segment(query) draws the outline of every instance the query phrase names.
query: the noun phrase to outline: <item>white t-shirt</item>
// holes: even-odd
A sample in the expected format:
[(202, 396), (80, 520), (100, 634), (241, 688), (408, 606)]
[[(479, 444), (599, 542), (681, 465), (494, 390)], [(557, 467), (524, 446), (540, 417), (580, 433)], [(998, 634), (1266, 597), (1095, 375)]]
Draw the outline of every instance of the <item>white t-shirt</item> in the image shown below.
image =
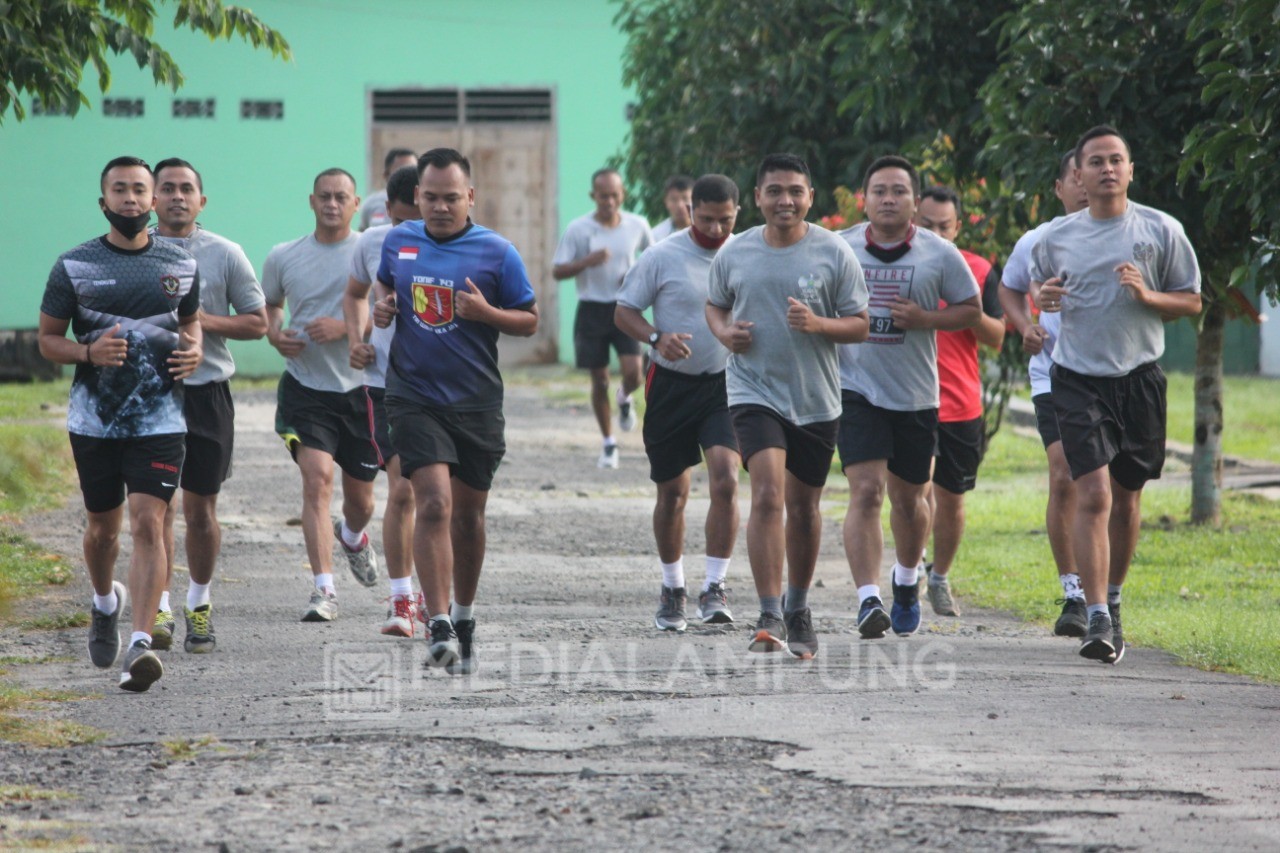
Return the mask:
[[(391, 223), (371, 227), (361, 233), (352, 260), (350, 276), (360, 283), (370, 285), (369, 304), (371, 313), (377, 296), (375, 282), (382, 255), (383, 244), (387, 235), (393, 228)], [(366, 367), (364, 373), (364, 385), (374, 388), (384, 388), (390, 345), (395, 329), (395, 319), (386, 329), (373, 325), (370, 334), (369, 342), (375, 349), (375, 361)]]
[(652, 235), (654, 243), (660, 242), (671, 236), (676, 230), (672, 219), (668, 218), (652, 228)]
[(635, 263), (638, 255), (654, 243), (648, 222), (638, 215), (623, 211), (618, 226), (607, 228), (596, 220), (594, 214), (588, 214), (572, 221), (566, 229), (557, 247), (553, 260), (554, 265), (567, 264), (581, 259), (601, 248), (608, 249), (611, 255), (605, 263), (585, 269), (575, 277), (579, 302), (611, 303), (615, 301), (625, 275)]
[[(1047, 336), (1041, 351), (1029, 359), (1028, 371), (1033, 397), (1051, 392), (1049, 370), (1052, 365), (1052, 353), (1060, 328), (1060, 314), (1055, 312), (1042, 312), (1036, 320)], [(1002, 272), (1002, 282), (1007, 288), (1024, 294), (1029, 292), (1030, 280), (1029, 270), (1032, 250), (1040, 237), (1051, 223), (1043, 223), (1022, 236), (1016, 243)]]

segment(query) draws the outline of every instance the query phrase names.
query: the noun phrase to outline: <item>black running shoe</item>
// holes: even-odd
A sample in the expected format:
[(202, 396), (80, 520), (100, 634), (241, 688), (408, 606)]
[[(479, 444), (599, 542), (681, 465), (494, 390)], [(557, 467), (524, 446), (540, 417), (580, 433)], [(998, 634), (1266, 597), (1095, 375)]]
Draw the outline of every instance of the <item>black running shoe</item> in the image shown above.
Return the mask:
[(882, 600), (877, 596), (871, 596), (863, 601), (860, 607), (857, 622), (857, 627), (862, 638), (867, 639), (883, 638), (891, 625), (891, 619), (883, 604)]
[(457, 637), (459, 652), (457, 661), (445, 665), (447, 673), (455, 675), (469, 675), (475, 672), (478, 667), (478, 663), (474, 649), (474, 635), (476, 623), (473, 618), (452, 623)]
[(663, 586), (660, 593), (660, 605), (656, 613), (654, 622), (657, 628), (664, 631), (681, 632), (686, 631), (687, 625), (685, 613), (687, 601), (686, 589), (684, 587), (674, 588)]
[(429, 645), (426, 662), (428, 667), (446, 667), (452, 664), (456, 665), (460, 656), (460, 648), (457, 634), (453, 625), (448, 619), (441, 618), (431, 620), (429, 624)]
[(163, 673), (163, 667), (159, 658), (152, 649), (149, 641), (141, 639), (132, 644), (125, 655), (119, 685), (122, 689), (132, 692), (146, 692), (155, 681), (160, 679)]
[(1108, 604), (1108, 609), (1112, 624), (1113, 634), (1113, 644), (1115, 651), (1114, 658), (1108, 662), (1114, 664), (1118, 663), (1123, 657), (1126, 649), (1121, 620), (1120, 609), (1120, 603)]
[(750, 652), (767, 653), (780, 652), (785, 648), (787, 635), (786, 627), (782, 619), (772, 613), (761, 613), (748, 649)]
[(811, 612), (809, 608), (785, 613), (784, 618), (786, 629), (788, 651), (794, 656), (803, 660), (810, 660), (817, 654), (819, 645), (817, 636), (812, 624)]
[(1096, 612), (1089, 619), (1088, 630), (1082, 641), (1080, 649), (1080, 656), (1102, 662), (1112, 662), (1115, 656), (1116, 650), (1114, 644), (1114, 630), (1110, 616), (1106, 613)]
[(1086, 605), (1083, 598), (1058, 599), (1055, 603), (1062, 606), (1061, 613), (1055, 624), (1054, 635), (1059, 636), (1082, 638), (1087, 633), (1088, 623)]
[(117, 606), (113, 613), (106, 614), (91, 606), (91, 622), (88, 640), (88, 650), (92, 663), (99, 668), (110, 668), (119, 657), (121, 646), (121, 639), (118, 627), (119, 619), (127, 601), (127, 589), (120, 581), (113, 581), (113, 590), (117, 597)]

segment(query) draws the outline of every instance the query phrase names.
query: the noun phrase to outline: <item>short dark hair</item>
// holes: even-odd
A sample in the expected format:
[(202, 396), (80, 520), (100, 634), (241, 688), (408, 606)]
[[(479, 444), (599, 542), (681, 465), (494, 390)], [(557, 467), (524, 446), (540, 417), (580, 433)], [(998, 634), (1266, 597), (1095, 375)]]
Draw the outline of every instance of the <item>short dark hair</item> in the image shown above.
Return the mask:
[(908, 173), (914, 195), (920, 196), (920, 184), (917, 172), (912, 164), (904, 157), (897, 155), (885, 155), (875, 159), (868, 167), (865, 173), (862, 188), (864, 193), (868, 190), (871, 177), (878, 171), (888, 168), (897, 168), (902, 169)]
[(417, 170), (419, 179), (428, 166), (432, 166), (438, 169), (446, 169), (452, 165), (458, 165), (467, 177), (471, 178), (471, 165), (469, 159), (456, 150), (451, 148), (433, 148), (418, 157)]
[(806, 162), (797, 155), (786, 153), (773, 153), (764, 157), (757, 170), (756, 177), (756, 185), (759, 186), (767, 173), (777, 171), (796, 172), (804, 175), (808, 183), (812, 184), (811, 174)]
[(313, 193), (318, 184), (319, 180), (325, 177), (336, 176), (344, 176), (350, 181), (354, 190), (356, 183), (355, 178), (347, 171), (339, 167), (331, 167), (320, 172), (313, 180)]
[(664, 187), (664, 196), (671, 191), (684, 191), (689, 190), (694, 186), (695, 182), (691, 176), (681, 174), (670, 176), (666, 181)]
[(203, 180), (201, 175), (197, 169), (189, 162), (180, 158), (172, 157), (159, 161), (154, 167), (152, 171), (154, 180), (159, 184), (159, 176), (162, 171), (167, 168), (187, 168), (196, 176), (198, 188), (203, 192)]
[(1075, 165), (1077, 149), (1073, 148), (1066, 152), (1061, 156), (1057, 180), (1062, 181), (1067, 175), (1069, 170)]
[(414, 191), (419, 179), (419, 175), (416, 166), (408, 165), (397, 169), (390, 177), (386, 185), (387, 199), (388, 204), (394, 201), (409, 205), (414, 205)]
[(923, 190), (920, 194), (921, 199), (929, 198), (940, 203), (949, 203), (953, 204), (958, 220), (963, 212), (961, 199), (956, 191), (950, 187), (943, 185), (934, 185)]
[(723, 174), (708, 174), (702, 176), (692, 183), (692, 206), (696, 208), (703, 203), (715, 203), (732, 202), (737, 205), (739, 199), (739, 189), (735, 182)]
[(607, 175), (617, 175), (621, 180), (621, 174), (616, 168), (610, 167), (603, 167), (594, 171), (591, 177), (591, 185), (593, 189), (598, 178)]
[(416, 152), (406, 148), (392, 148), (386, 154), (384, 158), (384, 175), (388, 174), (395, 161), (404, 157), (417, 157)]
[(1082, 167), (1082, 154), (1085, 144), (1093, 139), (1110, 136), (1120, 139), (1125, 148), (1126, 154), (1131, 160), (1131, 152), (1128, 142), (1114, 126), (1103, 124), (1089, 129), (1079, 138), (1074, 148), (1074, 161), (1077, 168)]
[(145, 161), (137, 157), (124, 155), (114, 158), (108, 162), (101, 172), (100, 181), (100, 188), (105, 194), (105, 179), (110, 170), (119, 167), (141, 167), (145, 169), (150, 173), (151, 169), (150, 165)]

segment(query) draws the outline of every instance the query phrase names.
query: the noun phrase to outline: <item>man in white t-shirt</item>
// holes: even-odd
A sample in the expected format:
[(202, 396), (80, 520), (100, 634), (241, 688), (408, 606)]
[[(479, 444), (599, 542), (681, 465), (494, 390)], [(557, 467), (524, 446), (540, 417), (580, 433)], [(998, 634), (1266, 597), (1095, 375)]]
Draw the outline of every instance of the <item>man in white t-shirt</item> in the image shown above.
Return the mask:
[(672, 175), (666, 182), (664, 189), (664, 205), (669, 214), (668, 218), (651, 229), (654, 243), (660, 242), (673, 234), (689, 227), (691, 223), (691, 212), (693, 179), (686, 175)]
[(552, 275), (557, 281), (575, 277), (579, 302), (574, 326), (575, 366), (590, 371), (592, 408), (602, 435), (602, 450), (597, 463), (600, 468), (618, 467), (618, 447), (613, 435), (608, 394), (610, 347), (617, 353), (623, 377), (615, 398), (619, 408), (619, 427), (624, 431), (632, 430), (637, 422), (630, 395), (641, 383), (640, 344), (615, 326), (614, 317), (617, 295), (624, 278), (640, 254), (654, 242), (648, 223), (642, 217), (622, 210), (625, 193), (619, 172), (605, 167), (593, 174), (591, 197), (596, 205), (595, 211), (570, 222), (554, 254)]

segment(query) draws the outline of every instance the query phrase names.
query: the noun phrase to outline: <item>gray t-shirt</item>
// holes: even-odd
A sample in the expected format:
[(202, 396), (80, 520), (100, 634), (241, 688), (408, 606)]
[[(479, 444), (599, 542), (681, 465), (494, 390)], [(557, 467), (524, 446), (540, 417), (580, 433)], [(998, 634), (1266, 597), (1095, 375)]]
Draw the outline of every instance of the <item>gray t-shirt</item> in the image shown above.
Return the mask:
[(312, 321), (326, 316), (343, 321), (342, 304), (353, 256), (359, 235), (353, 231), (345, 240), (332, 244), (321, 244), (313, 234), (274, 247), (264, 262), (262, 285), (266, 303), (270, 305), (288, 305), (289, 321), (285, 328), (298, 330), (298, 338), (307, 344), (298, 357), (286, 359), (286, 370), (304, 386), (318, 391), (345, 392), (362, 386), (362, 373), (350, 367), (348, 344), (345, 337), (325, 344), (317, 344), (310, 341), (303, 329)]
[(849, 245), (835, 234), (811, 223), (801, 241), (784, 248), (771, 247), (764, 241), (762, 225), (742, 233), (717, 253), (709, 275), (708, 303), (732, 311), (732, 320), (753, 322), (751, 347), (745, 352), (729, 355), (726, 374), (729, 405), (762, 405), (798, 426), (836, 420), (841, 412), (837, 346), (824, 336), (793, 331), (787, 325), (788, 296), (806, 303), (818, 316), (843, 318), (867, 309), (868, 295), (862, 269)]
[[(386, 236), (394, 226), (389, 223), (385, 225), (374, 226), (360, 234), (356, 249), (352, 256), (350, 276), (363, 284), (374, 285)], [(364, 385), (374, 388), (384, 388), (391, 341), (395, 330), (395, 319), (387, 328), (380, 328), (372, 324), (369, 341), (375, 350), (375, 361), (364, 369)], [(371, 286), (369, 293), (370, 313), (377, 298), (376, 286)]]
[[(189, 237), (164, 237), (153, 229), (152, 236), (156, 239), (174, 244), (184, 249), (196, 259), (201, 278), (200, 299), (203, 312), (208, 315), (230, 316), (232, 307), (239, 314), (253, 313), (264, 307), (265, 299), (254, 270), (240, 245), (198, 226)], [(206, 332), (203, 336), (203, 360), (192, 375), (183, 382), (188, 387), (230, 380), (235, 371), (235, 363), (224, 337)]]
[(951, 305), (979, 296), (979, 288), (964, 257), (954, 245), (930, 231), (916, 228), (907, 251), (897, 260), (886, 262), (867, 250), (867, 222), (840, 232), (841, 238), (851, 246), (863, 268), (870, 294), (869, 313), (871, 330), (866, 343), (840, 346), (840, 387), (862, 394), (873, 406), (896, 411), (917, 411), (939, 407), (936, 331), (929, 329), (902, 330), (892, 323), (891, 313), (895, 298), (902, 295), (929, 311), (938, 310), (940, 299)]
[(660, 242), (678, 232), (671, 218), (667, 218), (652, 228), (651, 235), (654, 243)]
[(1030, 278), (1038, 282), (1065, 276), (1067, 293), (1062, 302), (1060, 335), (1052, 355), (1054, 362), (1080, 374), (1099, 377), (1118, 377), (1159, 358), (1164, 350), (1164, 326), (1159, 314), (1138, 304), (1119, 283), (1115, 266), (1129, 261), (1138, 267), (1148, 288), (1163, 292), (1199, 292), (1201, 279), (1197, 259), (1180, 223), (1161, 211), (1130, 201), (1123, 215), (1103, 220), (1094, 219), (1087, 209), (1054, 221), (1033, 248)]
[[(1041, 312), (1037, 322), (1047, 335), (1042, 350), (1029, 359), (1028, 371), (1033, 397), (1051, 392), (1049, 370), (1052, 364), (1052, 352), (1060, 330), (1060, 313)], [(1016, 243), (1002, 272), (1002, 282), (1007, 288), (1023, 293), (1029, 292), (1031, 251), (1051, 222), (1047, 222), (1024, 234)]]
[(383, 189), (372, 193), (362, 201), (359, 211), (359, 227), (362, 232), (372, 227), (392, 224), (386, 210), (388, 198), (387, 191)]
[(601, 248), (608, 248), (611, 256), (605, 263), (585, 269), (576, 276), (576, 282), (579, 302), (614, 303), (624, 277), (635, 263), (638, 255), (654, 243), (647, 221), (638, 215), (623, 211), (619, 225), (607, 229), (590, 214), (574, 219), (566, 229), (557, 247), (553, 260), (554, 265), (566, 264), (580, 259)]
[(620, 305), (643, 311), (652, 306), (654, 326), (663, 333), (687, 333), (694, 336), (685, 342), (691, 351), (689, 358), (674, 362), (665, 358), (655, 349), (650, 353), (653, 361), (665, 368), (685, 374), (704, 374), (719, 373), (725, 369), (729, 353), (711, 332), (705, 317), (709, 273), (716, 251), (698, 247), (686, 229), (648, 250), (627, 274), (617, 300)]

